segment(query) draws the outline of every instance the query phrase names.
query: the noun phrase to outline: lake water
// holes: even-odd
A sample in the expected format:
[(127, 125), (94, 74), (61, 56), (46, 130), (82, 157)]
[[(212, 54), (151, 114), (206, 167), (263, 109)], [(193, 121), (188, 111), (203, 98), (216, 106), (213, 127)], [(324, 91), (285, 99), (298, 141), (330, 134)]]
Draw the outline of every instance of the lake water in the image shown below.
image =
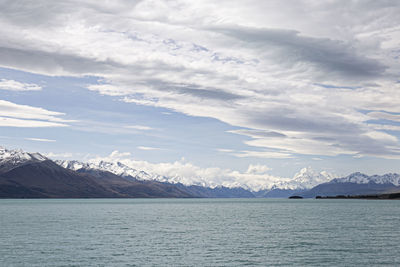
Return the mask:
[(350, 200), (330, 200), (216, 199), (126, 199), (24, 200), (0, 200), (0, 266), (374, 266), (379, 265), (400, 266), (400, 201)]

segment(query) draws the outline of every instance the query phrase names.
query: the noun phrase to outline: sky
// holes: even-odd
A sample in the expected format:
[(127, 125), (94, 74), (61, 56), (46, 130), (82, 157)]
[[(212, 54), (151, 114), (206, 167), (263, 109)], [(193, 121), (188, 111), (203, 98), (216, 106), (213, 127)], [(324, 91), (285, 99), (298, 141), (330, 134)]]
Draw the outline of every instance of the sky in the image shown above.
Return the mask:
[(303, 167), (310, 166), (317, 170), (345, 176), (357, 170), (369, 174), (400, 172), (400, 4), (396, 1), (267, 1), (245, 0), (160, 1), (154, 0), (132, 1), (72, 1), (12, 1), (2, 0), (0, 6), (0, 143), (4, 147), (40, 152), (54, 159), (76, 159), (86, 161), (94, 158), (123, 159), (142, 163), (144, 169), (169, 175), (174, 172), (181, 176), (223, 180), (224, 175), (268, 180), (291, 177)]

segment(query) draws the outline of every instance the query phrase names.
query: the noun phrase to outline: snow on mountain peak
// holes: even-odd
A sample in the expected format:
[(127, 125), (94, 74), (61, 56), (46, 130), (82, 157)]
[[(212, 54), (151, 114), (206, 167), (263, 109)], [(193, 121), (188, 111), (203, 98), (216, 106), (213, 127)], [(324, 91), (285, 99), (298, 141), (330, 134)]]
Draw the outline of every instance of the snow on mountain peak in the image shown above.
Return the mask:
[(359, 172), (355, 172), (343, 178), (332, 179), (331, 183), (349, 183), (366, 184), (370, 183), (383, 184), (392, 184), (396, 186), (400, 186), (400, 175), (395, 173), (390, 173), (382, 175), (375, 175), (369, 176), (365, 174)]
[(310, 167), (305, 167), (307, 168), (303, 168), (297, 173), (296, 173), (292, 179), (288, 181), (280, 182), (274, 185), (274, 188), (285, 189), (309, 189), (319, 184), (323, 183), (328, 182), (334, 178), (335, 178), (335, 176), (325, 171), (319, 172), (319, 173), (314, 170)]
[(131, 177), (135, 178), (139, 180), (152, 180), (154, 177), (146, 172), (137, 170), (129, 167), (120, 162), (109, 162), (101, 160), (99, 161), (93, 161), (86, 163), (81, 162), (73, 160), (57, 160), (56, 163), (63, 167), (76, 171), (82, 169), (93, 169), (98, 170), (107, 171), (122, 177)]
[[(101, 160), (91, 160), (90, 162), (86, 163), (75, 161), (57, 161), (57, 163), (63, 167), (71, 169), (76, 171), (83, 168), (88, 169), (96, 169), (110, 172), (122, 177), (133, 177), (139, 180), (153, 180), (161, 182), (176, 183), (181, 183), (187, 185), (197, 185), (209, 187), (223, 186), (230, 187), (242, 187), (251, 190), (258, 190), (246, 184), (233, 181), (217, 183), (208, 180), (200, 176), (195, 179), (189, 179), (185, 176), (173, 175), (166, 176), (153, 173), (148, 173), (142, 170), (135, 169), (118, 161), (112, 162)], [(278, 189), (309, 189), (321, 183), (327, 182), (334, 178), (334, 176), (325, 171), (318, 173), (309, 167), (301, 169), (292, 179), (287, 179), (283, 181), (276, 181), (267, 185), (263, 188)]]
[(47, 160), (47, 158), (39, 153), (31, 153), (25, 152), (20, 149), (13, 150), (9, 150), (3, 147), (0, 147), (0, 163), (4, 164), (5, 163), (10, 163), (14, 165), (17, 164), (23, 163), (29, 161), (42, 161)]

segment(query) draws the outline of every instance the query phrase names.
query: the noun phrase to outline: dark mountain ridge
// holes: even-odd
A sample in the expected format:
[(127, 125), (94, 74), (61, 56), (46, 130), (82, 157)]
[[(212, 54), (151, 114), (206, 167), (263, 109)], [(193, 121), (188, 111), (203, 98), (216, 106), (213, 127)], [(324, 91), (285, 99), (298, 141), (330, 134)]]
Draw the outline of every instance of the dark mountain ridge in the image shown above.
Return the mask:
[(313, 198), (317, 196), (322, 196), (322, 197), (342, 195), (348, 196), (363, 195), (374, 195), (391, 193), (396, 192), (400, 192), (400, 175), (391, 173), (382, 175), (377, 175), (369, 176), (365, 174), (358, 172), (354, 173), (342, 178), (335, 178), (329, 182), (320, 184), (316, 186), (311, 189), (300, 194), (302, 196), (308, 198)]
[(19, 166), (17, 166), (6, 172), (0, 173), (0, 197), (5, 198), (17, 198), (21, 197), (26, 198), (53, 198), (57, 197), (64, 198), (73, 198), (80, 197), (84, 198), (95, 197), (118, 197), (117, 193), (109, 190), (97, 182), (93, 177), (84, 175), (62, 168), (55, 163), (49, 160), (37, 162), (25, 162)]
[(0, 161), (0, 198), (199, 198), (254, 197), (251, 192), (242, 188), (229, 188), (223, 187), (209, 188), (198, 186), (187, 186), (180, 184), (174, 184), (149, 180), (139, 180), (134, 177), (128, 176), (119, 176), (110, 172), (96, 169), (81, 169), (76, 171), (64, 168), (52, 161), (42, 156), (37, 158), (32, 158), (28, 156), (18, 160), (10, 159)]
[[(342, 178), (336, 178), (308, 189), (304, 187), (275, 187), (255, 192), (240, 187), (234, 188), (219, 186), (212, 188), (195, 185), (186, 185), (179, 183), (170, 183), (157, 178), (166, 178), (161, 176), (154, 176), (140, 170), (135, 170), (120, 163), (101, 162), (101, 166), (74, 161), (68, 162), (55, 162), (38, 153), (29, 153), (18, 150), (9, 150), (0, 147), (0, 198), (252, 198), (256, 197), (263, 198), (285, 198), (296, 195), (308, 198), (343, 195), (347, 196), (358, 195), (371, 195), (400, 192), (400, 174), (394, 174), (376, 175), (370, 176), (357, 172)], [(310, 184), (310, 181), (315, 182), (311, 174), (308, 172), (296, 178), (295, 182)]]

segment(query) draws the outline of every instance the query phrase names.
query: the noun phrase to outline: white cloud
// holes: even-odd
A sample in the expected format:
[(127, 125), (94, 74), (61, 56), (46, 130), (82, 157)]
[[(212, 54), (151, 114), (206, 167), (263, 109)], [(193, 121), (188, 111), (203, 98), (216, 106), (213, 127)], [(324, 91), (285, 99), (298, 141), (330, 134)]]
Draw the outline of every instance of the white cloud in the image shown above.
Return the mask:
[(42, 87), (36, 84), (23, 83), (13, 80), (1, 79), (0, 82), (0, 90), (19, 91), (37, 91), (42, 90)]
[(139, 130), (147, 131), (154, 130), (154, 128), (148, 126), (140, 125), (127, 125), (129, 126), (125, 126), (125, 128)]
[(75, 154), (71, 153), (58, 153), (51, 152), (44, 154), (46, 157), (55, 159), (64, 158), (70, 159), (74, 158)]
[(269, 167), (262, 165), (250, 165), (244, 173), (236, 170), (217, 168), (202, 168), (192, 163), (182, 160), (173, 162), (153, 163), (146, 161), (135, 160), (131, 158), (131, 154), (117, 151), (113, 151), (109, 156), (92, 158), (90, 161), (95, 162), (102, 160), (110, 162), (120, 162), (128, 166), (137, 170), (142, 170), (148, 173), (164, 176), (165, 181), (176, 183), (181, 183), (187, 185), (197, 185), (215, 187), (215, 186), (240, 187), (248, 188), (256, 191), (262, 189), (269, 188), (274, 184), (284, 181), (287, 181), (291, 179), (274, 176), (269, 174), (268, 175)]
[(160, 150), (160, 148), (153, 147), (143, 146), (138, 146), (137, 149), (149, 151), (158, 150)]
[[(276, 158), (280, 159), (291, 158), (295, 157), (292, 154), (288, 153), (277, 152), (269, 151), (253, 151), (247, 150), (245, 151), (240, 151), (236, 153), (232, 154), (235, 155), (237, 157), (247, 157), (266, 158)], [(263, 145), (260, 146), (263, 147)]]
[(0, 127), (19, 127), (26, 128), (47, 127), (64, 127), (68, 126), (66, 124), (51, 122), (35, 120), (17, 119), (13, 118), (9, 118), (0, 116)]
[(89, 85), (87, 88), (92, 91), (96, 91), (103, 95), (120, 96), (126, 95), (133, 92), (131, 91), (133, 90), (127, 90), (123, 88), (116, 86), (108, 84), (97, 84), (95, 85)]
[(107, 157), (104, 159), (107, 160), (112, 161), (117, 160), (117, 161), (131, 156), (131, 153), (129, 152), (120, 152), (116, 150), (114, 151)]
[(222, 153), (230, 153), (235, 151), (231, 149), (218, 148), (218, 149), (215, 150)]
[(23, 139), (33, 141), (44, 142), (56, 142), (56, 140), (41, 138), (25, 138)]
[[(49, 75), (83, 76), (88, 74), (98, 77), (102, 84), (89, 85), (88, 89), (118, 98), (126, 102), (165, 108), (193, 116), (210, 117), (248, 130), (235, 132), (250, 137), (246, 145), (257, 147), (260, 151), (249, 149), (235, 153), (238, 157), (289, 158), (297, 154), (337, 156), (342, 154), (399, 157), (400, 142), (382, 126), (378, 128), (368, 123), (371, 118), (397, 120), (400, 112), (400, 86), (397, 82), (400, 69), (398, 43), (400, 37), (399, 18), (400, 4), (394, 1), (335, 1), (323, 2), (297, 1), (283, 8), (281, 1), (203, 1), (145, 1), (135, 2), (115, 1), (111, 4), (73, 0), (65, 2), (45, 2), (48, 9), (35, 8), (27, 4), (5, 4), (1, 6), (0, 34), (4, 37), (0, 41), (1, 66)], [(55, 120), (59, 115), (55, 115), (45, 123), (66, 124)], [(15, 119), (35, 120), (31, 118), (11, 117)], [(304, 17), (304, 10), (313, 15)], [(50, 10), (58, 10), (57, 15)], [(8, 121), (3, 123), (20, 124)]]
[(370, 116), (373, 119), (382, 119), (394, 121), (400, 122), (400, 115), (396, 114), (393, 114), (381, 112), (371, 112), (366, 115)]
[(396, 131), (400, 131), (400, 126), (394, 125), (389, 125), (373, 124), (369, 124), (369, 126), (377, 130), (381, 130)]
[(10, 102), (4, 100), (0, 100), (0, 126), (13, 127), (66, 127), (71, 120), (66, 120), (58, 117), (66, 114), (63, 113), (51, 111), (42, 108), (34, 107), (26, 105), (21, 105)]
[(251, 164), (250, 164), (247, 169), (246, 173), (253, 174), (264, 174), (271, 170), (272, 169), (264, 165), (258, 164), (255, 165)]

